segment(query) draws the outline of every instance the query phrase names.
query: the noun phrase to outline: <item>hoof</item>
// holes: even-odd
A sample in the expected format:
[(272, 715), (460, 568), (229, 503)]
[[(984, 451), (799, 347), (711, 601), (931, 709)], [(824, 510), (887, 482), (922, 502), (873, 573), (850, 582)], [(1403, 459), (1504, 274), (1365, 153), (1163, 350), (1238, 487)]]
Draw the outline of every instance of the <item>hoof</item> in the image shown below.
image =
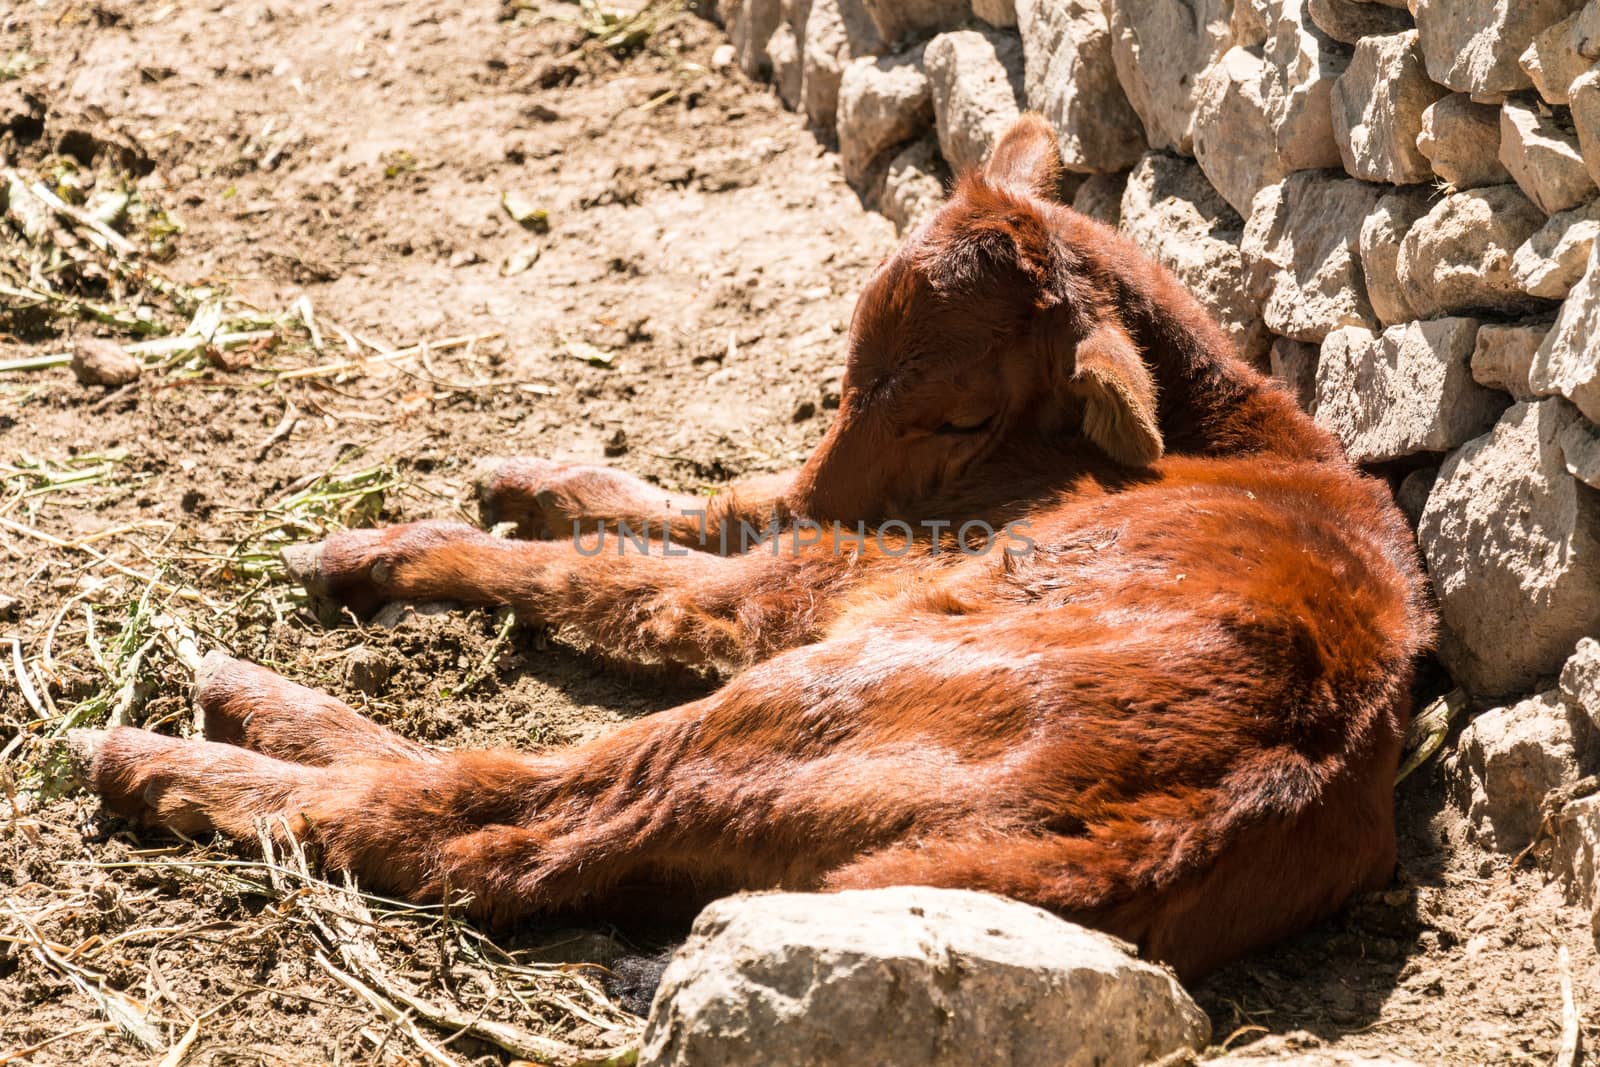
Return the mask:
[(225, 668), (239, 661), (223, 652), (214, 650), (207, 654), (195, 671), (191, 696), (192, 702), (199, 703), (203, 698), (203, 694), (217, 674)]
[(504, 471), (512, 461), (509, 457), (485, 457), (475, 462), (470, 469), (470, 476), (475, 498), (483, 509), (491, 508)]
[(220, 651), (209, 652), (196, 669), (191, 692), (191, 704), (194, 710), (194, 724), (199, 735), (211, 740), (228, 740), (229, 727), (219, 709), (225, 703), (226, 691), (220, 680), (230, 668), (243, 665), (243, 661), (238, 660)]
[(323, 543), (308, 543), (288, 546), (281, 550), (280, 557), (290, 578), (313, 596), (326, 597), (329, 593), (329, 588), (322, 572)]
[(67, 731), (65, 739), (68, 772), (72, 784), (83, 787), (92, 786), (94, 764), (110, 735), (110, 731), (97, 729), (77, 728)]
[(545, 510), (553, 499), (542, 487), (566, 468), (565, 464), (529, 457), (506, 458), (496, 457), (482, 460), (475, 464), (472, 472), (474, 491), (479, 508), (480, 523), (484, 528), (492, 530), (507, 523), (513, 525), (518, 539), (542, 539), (549, 536)]

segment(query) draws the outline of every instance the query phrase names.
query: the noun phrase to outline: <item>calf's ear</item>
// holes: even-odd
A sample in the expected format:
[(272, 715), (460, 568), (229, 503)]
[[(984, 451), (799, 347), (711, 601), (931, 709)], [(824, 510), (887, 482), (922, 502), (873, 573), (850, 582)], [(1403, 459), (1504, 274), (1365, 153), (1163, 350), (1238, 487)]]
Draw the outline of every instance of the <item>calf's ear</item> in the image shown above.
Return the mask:
[(1157, 419), (1156, 384), (1132, 340), (1120, 326), (1105, 324), (1092, 329), (1075, 347), (1073, 372), (1064, 384), (1067, 392), (1082, 402), (1082, 433), (1116, 462), (1140, 468), (1152, 464), (1163, 456), (1164, 444)]
[(1054, 131), (1042, 116), (1029, 112), (1019, 116), (999, 139), (982, 169), (982, 177), (987, 184), (1019, 194), (1036, 196), (1049, 200), (1056, 199), (1061, 168), (1059, 149)]

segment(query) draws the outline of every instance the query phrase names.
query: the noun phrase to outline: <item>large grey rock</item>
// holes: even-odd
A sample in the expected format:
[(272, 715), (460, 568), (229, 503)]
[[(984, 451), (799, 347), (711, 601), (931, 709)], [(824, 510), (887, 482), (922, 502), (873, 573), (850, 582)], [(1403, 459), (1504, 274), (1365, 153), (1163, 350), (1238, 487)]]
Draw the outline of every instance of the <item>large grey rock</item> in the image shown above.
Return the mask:
[(900, 235), (907, 233), (934, 212), (944, 201), (947, 172), (938, 153), (936, 139), (926, 137), (901, 150), (890, 162), (879, 202), (879, 210), (894, 223)]
[(1579, 481), (1595, 489), (1600, 489), (1600, 427), (1581, 417), (1561, 431), (1558, 441), (1568, 472)]
[(1523, 291), (1537, 297), (1563, 300), (1582, 277), (1592, 248), (1600, 231), (1600, 199), (1581, 207), (1554, 215), (1516, 251), (1512, 266), (1513, 277)]
[(1427, 181), (1433, 175), (1429, 160), (1417, 148), (1424, 110), (1448, 94), (1427, 77), (1415, 29), (1403, 33), (1365, 38), (1356, 46), (1350, 65), (1335, 83), (1331, 99), (1334, 135), (1347, 173), (1364, 180), (1405, 184)]
[(1518, 61), (1543, 99), (1550, 104), (1565, 104), (1569, 102), (1571, 83), (1600, 58), (1600, 3), (1590, 1), (1585, 7), (1535, 35), (1532, 42)]
[(1136, 959), (1115, 939), (1062, 921), (1036, 908), (985, 894), (920, 886), (829, 894), (786, 893), (729, 897), (707, 907), (663, 974), (642, 1042), (640, 1067), (749, 1067), (754, 1064), (803, 1064), (807, 1067), (964, 1067), (979, 1061), (1025, 1067), (1134, 1067), (1205, 1043), (1211, 1029), (1207, 1019), (1166, 969)]
[(1547, 112), (1530, 98), (1518, 96), (1507, 99), (1501, 112), (1501, 142), (1499, 158), (1528, 197), (1548, 215), (1578, 207), (1600, 193), (1585, 167), (1575, 131), (1556, 114)]
[(1084, 173), (1112, 173), (1130, 168), (1146, 150), (1141, 125), (1117, 80), (1108, 25), (1099, 0), (1015, 0), (1025, 59), (1025, 95), (1028, 108), (1043, 115), (1057, 133), (1063, 163), (1067, 170)]
[(781, 22), (767, 42), (766, 50), (771, 64), (771, 80), (780, 98), (788, 108), (798, 110), (803, 106), (802, 92), (803, 76), (801, 45), (792, 25), (787, 22)]
[(1382, 196), (1371, 213), (1363, 222), (1360, 233), (1360, 254), (1367, 292), (1378, 321), (1386, 327), (1417, 318), (1399, 285), (1398, 260), (1401, 243), (1411, 227), (1429, 211), (1431, 193), (1425, 186), (1397, 189)]
[(1316, 377), (1319, 358), (1319, 346), (1281, 337), (1274, 340), (1269, 351), (1269, 373), (1285, 386), (1302, 410), (1312, 413), (1315, 409)]
[(1455, 91), (1470, 93), (1484, 99), (1497, 99), (1509, 92), (1531, 87), (1531, 81), (1518, 62), (1537, 34), (1582, 6), (1583, 0), (1413, 0), (1412, 7), (1429, 73), (1435, 81)]
[(1365, 38), (1399, 33), (1413, 28), (1414, 22), (1402, 3), (1393, 8), (1366, 0), (1308, 0), (1308, 12), (1314, 24), (1331, 38), (1347, 45), (1355, 45)]
[(1471, 190), (1444, 197), (1410, 229), (1401, 245), (1397, 266), (1402, 292), (1416, 314), (1425, 317), (1479, 310), (1516, 311), (1538, 304), (1521, 291), (1510, 271), (1515, 253), (1545, 222), (1545, 215), (1512, 184)]
[(1438, 467), (1428, 466), (1409, 472), (1395, 489), (1395, 502), (1412, 527), (1416, 526), (1426, 505), (1427, 498), (1438, 476)]
[(1507, 393), (1515, 400), (1526, 401), (1537, 399), (1530, 386), (1530, 372), (1536, 352), (1549, 330), (1549, 323), (1484, 324), (1479, 330), (1471, 361), (1472, 376), (1480, 385)]
[(1213, 186), (1240, 215), (1248, 217), (1257, 192), (1280, 181), (1288, 172), (1276, 150), (1275, 113), (1266, 94), (1267, 64), (1256, 51), (1236, 46), (1228, 51), (1199, 77), (1194, 94), (1195, 109), (1192, 127), (1193, 154)]
[(994, 30), (969, 30), (941, 34), (928, 43), (923, 64), (930, 84), (939, 143), (946, 162), (957, 175), (981, 163), (998, 140), (1020, 114), (1019, 104), (1023, 87), (1023, 53), (1016, 35)]
[(998, 28), (1011, 28), (1017, 26), (1017, 16), (1015, 0), (972, 0), (972, 9), (974, 15), (991, 26)]
[(1122, 225), (1122, 195), (1128, 187), (1128, 176), (1124, 174), (1090, 174), (1072, 197), (1072, 210), (1112, 227)]
[(837, 116), (840, 157), (846, 179), (857, 184), (869, 174), (873, 163), (887, 150), (919, 136), (933, 125), (933, 109), (930, 83), (923, 69), (922, 48), (888, 57), (856, 59), (845, 68), (840, 85)]
[(1481, 697), (1526, 692), (1538, 679), (1555, 675), (1578, 639), (1600, 628), (1600, 522), (1600, 495), (1575, 480), (1567, 470), (1560, 442), (1563, 432), (1583, 417), (1563, 399), (1512, 405), (1490, 433), (1463, 446), (1444, 462), (1419, 526), (1418, 537), (1441, 611), (1440, 656), (1455, 678)]
[(882, 39), (891, 45), (929, 36), (964, 25), (972, 16), (971, 0), (861, 0), (862, 4)]
[(1467, 94), (1451, 94), (1425, 109), (1417, 142), (1419, 151), (1429, 160), (1433, 171), (1456, 191), (1512, 182), (1511, 176), (1499, 159), (1500, 136), (1500, 116), (1498, 108), (1474, 102)]
[(1600, 64), (1576, 79), (1569, 88), (1570, 111), (1583, 160), (1591, 177), (1596, 183), (1600, 183)]
[(1567, 802), (1555, 816), (1553, 832), (1555, 843), (1551, 859), (1551, 867), (1560, 881), (1567, 900), (1584, 908), (1589, 916), (1590, 934), (1600, 949), (1600, 794)]
[(1340, 438), (1350, 458), (1359, 463), (1388, 461), (1420, 453), (1446, 451), (1488, 430), (1508, 403), (1506, 397), (1475, 382), (1470, 369), (1479, 323), (1470, 318), (1446, 318), (1391, 327), (1379, 335), (1359, 327), (1345, 327), (1331, 332), (1323, 344), (1317, 366), (1315, 420)]
[(883, 51), (883, 44), (859, 0), (812, 0), (804, 25), (801, 86), (802, 108), (810, 123), (823, 131), (831, 132), (836, 129), (840, 85), (845, 68), (852, 60)]
[(721, 5), (724, 15), (724, 22), (738, 66), (749, 78), (766, 81), (772, 72), (772, 63), (766, 46), (783, 18), (783, 0), (736, 0)]
[(1581, 712), (1595, 730), (1600, 730), (1600, 641), (1586, 636), (1578, 642), (1574, 652), (1562, 669), (1559, 686), (1563, 698), (1569, 706)]
[(1359, 240), (1363, 222), (1372, 212), (1383, 192), (1380, 187), (1318, 172), (1300, 172), (1258, 194), (1242, 242), (1251, 294), (1263, 302), (1263, 318), (1273, 332), (1302, 341), (1321, 342), (1331, 331), (1343, 326), (1377, 327), (1376, 317), (1368, 300), (1359, 257)]
[(1244, 259), (1240, 247), (1243, 222), (1210, 186), (1200, 169), (1189, 160), (1163, 153), (1150, 153), (1131, 172), (1121, 203), (1121, 229), (1152, 257), (1172, 271), (1218, 320), (1248, 360), (1264, 357), (1270, 340), (1262, 326), (1259, 303), (1246, 291)]
[(1555, 324), (1536, 355), (1530, 377), (1531, 388), (1540, 395), (1562, 395), (1574, 403), (1591, 420), (1600, 422), (1600, 242), (1591, 249), (1585, 273), (1563, 304)]
[(1273, 118), (1274, 148), (1287, 171), (1341, 166), (1341, 158), (1333, 130), (1331, 100), (1334, 84), (1349, 64), (1350, 51), (1311, 24), (1305, 0), (1266, 0), (1267, 37), (1262, 51), (1266, 65), (1263, 96), (1269, 102)]
[(1112, 38), (1112, 53), (1117, 75), (1130, 103), (1141, 118), (1150, 147), (1191, 154), (1195, 90), (1199, 76), (1233, 44), (1232, 21), (1234, 0), (1104, 0)]
[(1559, 692), (1551, 690), (1511, 705), (1484, 711), (1465, 727), (1444, 767), (1457, 805), (1466, 814), (1477, 842), (1500, 852), (1518, 852), (1533, 842), (1542, 820), (1541, 803), (1550, 791), (1574, 783), (1580, 776), (1578, 757), (1588, 740), (1589, 726), (1564, 703)]
[(1267, 7), (1268, 0), (1235, 0), (1232, 29), (1235, 46), (1247, 48), (1259, 48), (1264, 45), (1268, 34), (1267, 25), (1268, 20)]
[(1128, 175), (1121, 173), (1111, 174), (1093, 174), (1085, 178), (1075, 193), (1071, 206), (1076, 211), (1111, 227), (1118, 227), (1121, 219), (1121, 201), (1126, 188)]

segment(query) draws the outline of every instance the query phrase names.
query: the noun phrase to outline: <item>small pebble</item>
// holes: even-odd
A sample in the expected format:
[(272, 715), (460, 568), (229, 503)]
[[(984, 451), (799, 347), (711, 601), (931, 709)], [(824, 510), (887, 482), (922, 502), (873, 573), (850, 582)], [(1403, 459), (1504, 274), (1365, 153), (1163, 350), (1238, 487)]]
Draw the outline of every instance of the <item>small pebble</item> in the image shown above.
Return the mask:
[(362, 646), (352, 649), (348, 654), (344, 664), (344, 678), (347, 685), (370, 696), (380, 693), (389, 678), (391, 670), (388, 660), (376, 650)]
[(100, 338), (85, 338), (77, 342), (71, 363), (72, 370), (80, 383), (86, 386), (99, 386), (116, 387), (134, 382), (140, 375), (143, 366), (137, 358), (127, 353), (115, 342)]

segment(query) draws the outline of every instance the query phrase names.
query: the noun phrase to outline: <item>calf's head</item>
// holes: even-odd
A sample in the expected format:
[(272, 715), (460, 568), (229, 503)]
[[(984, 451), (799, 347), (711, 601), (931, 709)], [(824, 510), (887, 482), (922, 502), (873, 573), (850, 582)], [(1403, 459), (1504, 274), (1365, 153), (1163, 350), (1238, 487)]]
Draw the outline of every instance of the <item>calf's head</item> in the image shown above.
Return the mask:
[(1054, 134), (1041, 118), (1026, 114), (1002, 137), (987, 162), (963, 177), (949, 201), (872, 274), (855, 308), (839, 414), (795, 483), (795, 503), (802, 512), (819, 518), (872, 521), (902, 512), (954, 483), (973, 463), (1022, 439), (1059, 441), (1066, 448), (1097, 449), (1116, 463), (1142, 468), (1161, 457), (1163, 446), (1156, 420), (1156, 385), (1117, 313), (1115, 280), (1101, 275), (1066, 239), (1063, 228), (1069, 210), (1052, 202), (1060, 165)]

